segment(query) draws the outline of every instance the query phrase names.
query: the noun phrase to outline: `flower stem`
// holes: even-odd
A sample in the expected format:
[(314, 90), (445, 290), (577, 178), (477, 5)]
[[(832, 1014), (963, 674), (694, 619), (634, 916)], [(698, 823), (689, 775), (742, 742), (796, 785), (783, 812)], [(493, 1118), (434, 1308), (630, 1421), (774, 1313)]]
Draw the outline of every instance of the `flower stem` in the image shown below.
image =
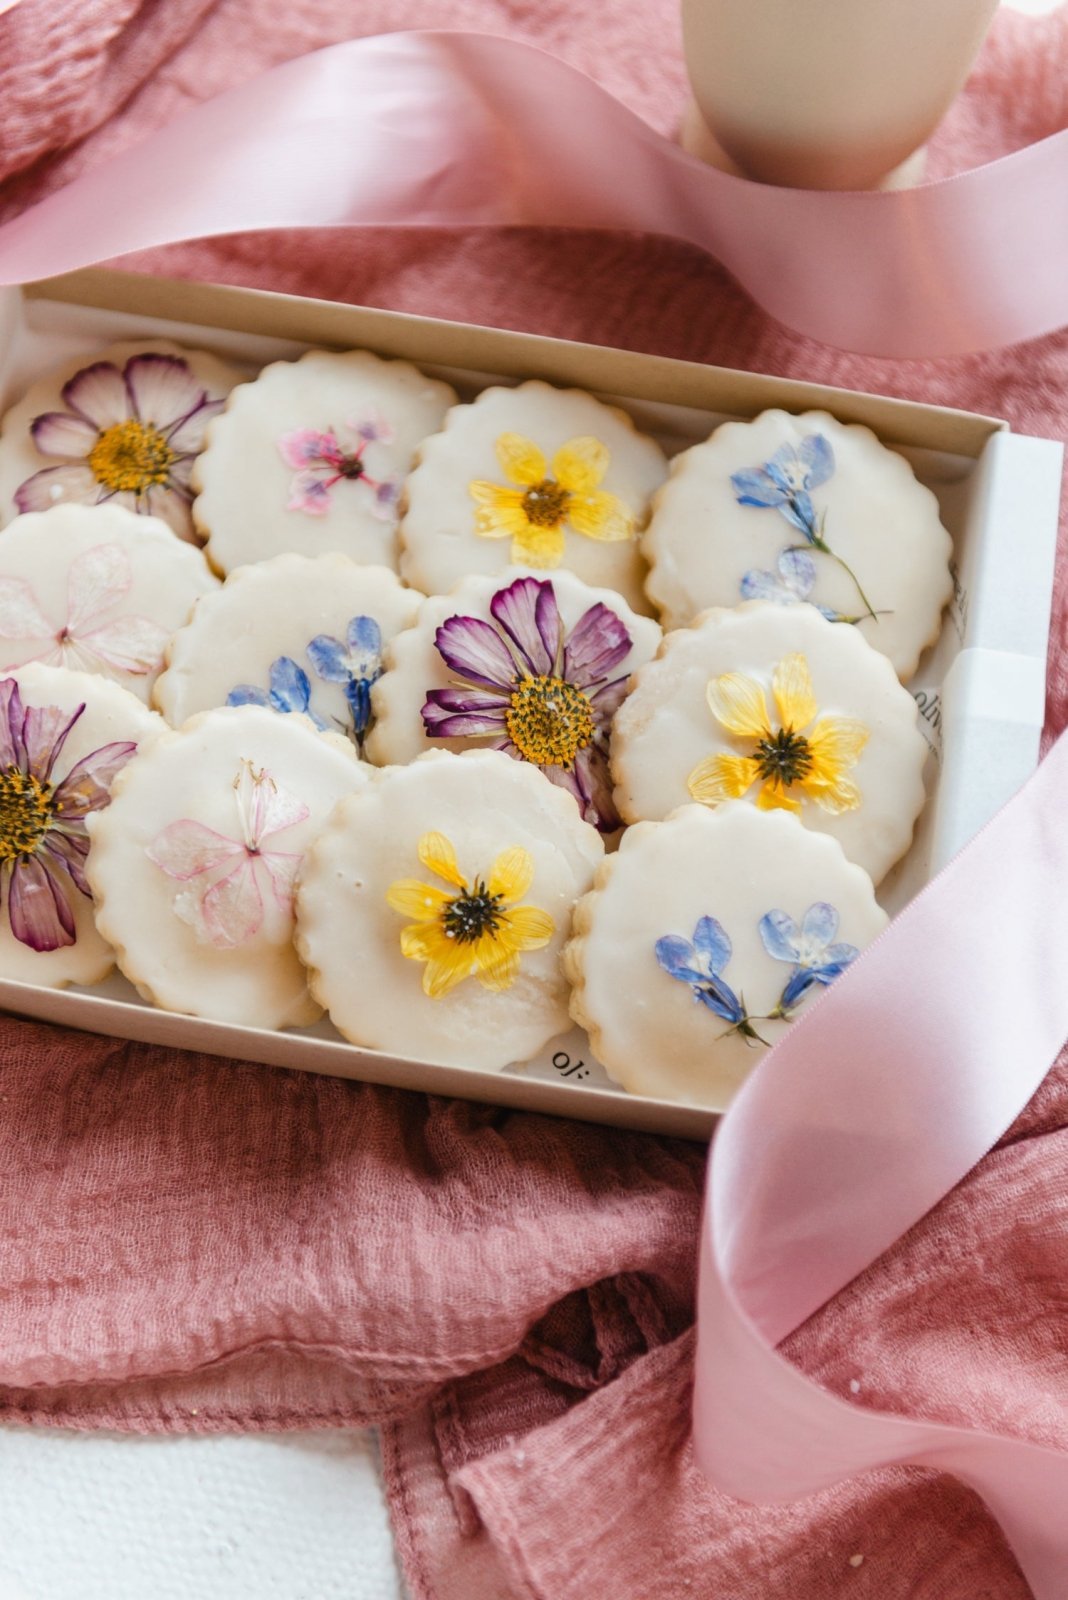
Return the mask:
[(817, 537), (813, 541), (814, 546), (839, 564), (851, 579), (866, 610), (866, 616), (877, 621), (877, 615), (853, 570), (845, 560), (830, 548), (822, 538)]

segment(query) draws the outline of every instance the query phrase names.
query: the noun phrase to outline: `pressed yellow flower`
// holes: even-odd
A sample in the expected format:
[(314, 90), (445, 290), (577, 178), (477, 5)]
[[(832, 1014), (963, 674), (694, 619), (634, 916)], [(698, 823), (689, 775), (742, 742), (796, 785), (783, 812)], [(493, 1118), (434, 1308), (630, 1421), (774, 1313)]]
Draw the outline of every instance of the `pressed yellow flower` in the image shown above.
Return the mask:
[(399, 879), (389, 887), (386, 897), (391, 908), (415, 920), (400, 932), (401, 949), (404, 957), (425, 962), (422, 989), (432, 999), (440, 998), (472, 974), (489, 990), (502, 991), (511, 986), (518, 972), (521, 952), (545, 947), (555, 930), (552, 916), (536, 907), (514, 905), (528, 892), (534, 877), (534, 864), (529, 852), (516, 846), (498, 855), (487, 880), (477, 879), (470, 885), (460, 872), (452, 844), (442, 833), (430, 832), (420, 838), (417, 851), (422, 865), (449, 884), (453, 893), (415, 879)]
[(550, 471), (542, 451), (531, 441), (515, 433), (505, 433), (496, 440), (496, 454), (510, 487), (477, 480), (468, 487), (478, 507), (475, 519), (476, 533), (487, 538), (512, 538), (511, 561), (534, 568), (555, 568), (564, 557), (564, 525), (582, 536), (603, 541), (623, 541), (634, 535), (634, 521), (616, 495), (598, 488), (607, 471), (611, 453), (596, 437), (577, 437), (564, 444), (553, 457)]
[(804, 798), (830, 813), (839, 814), (860, 807), (861, 791), (847, 776), (867, 743), (870, 731), (856, 719), (827, 716), (820, 718), (806, 657), (798, 652), (779, 661), (771, 680), (779, 727), (773, 726), (762, 685), (740, 673), (727, 673), (710, 681), (707, 691), (708, 704), (720, 724), (733, 736), (752, 745), (745, 755), (711, 755), (697, 765), (687, 779), (691, 797), (707, 806), (743, 796), (755, 782), (761, 785), (755, 804), (762, 809), (782, 808), (797, 813)]

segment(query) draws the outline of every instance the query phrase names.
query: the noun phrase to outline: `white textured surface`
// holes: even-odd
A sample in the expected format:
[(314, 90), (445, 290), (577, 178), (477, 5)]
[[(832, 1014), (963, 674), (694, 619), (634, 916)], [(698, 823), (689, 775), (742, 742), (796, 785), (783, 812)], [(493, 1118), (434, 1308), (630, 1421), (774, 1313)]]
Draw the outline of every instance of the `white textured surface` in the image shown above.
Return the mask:
[(371, 1434), (353, 1430), (279, 1435), (145, 1438), (22, 1428), (0, 1428), (0, 1600), (402, 1600)]

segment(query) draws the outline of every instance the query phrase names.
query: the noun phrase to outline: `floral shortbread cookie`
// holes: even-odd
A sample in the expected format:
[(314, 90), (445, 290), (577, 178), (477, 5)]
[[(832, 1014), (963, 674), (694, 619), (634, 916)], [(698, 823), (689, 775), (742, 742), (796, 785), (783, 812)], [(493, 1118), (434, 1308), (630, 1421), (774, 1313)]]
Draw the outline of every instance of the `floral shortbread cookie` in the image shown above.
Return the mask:
[(114, 967), (113, 951), (95, 927), (87, 869), (90, 844), (88, 821), (108, 807), (112, 782), (141, 745), (163, 732), (163, 722), (128, 691), (100, 677), (32, 662), (0, 676), (0, 977), (52, 987), (97, 983)]
[(300, 719), (281, 717), (261, 707), (220, 708), (194, 717), (180, 731), (166, 731), (140, 758), (129, 763), (113, 795), (114, 809), (93, 820), (89, 873), (100, 929), (115, 947), (120, 968), (146, 999), (165, 1009), (266, 1029), (311, 1023), (319, 1014), (293, 946), (293, 888), (303, 854), (337, 801), (366, 782), (370, 769), (358, 759), (351, 743), (337, 735), (321, 735)]
[(288, 554), (235, 570), (217, 593), (199, 603), (191, 620), (170, 642), (167, 668), (156, 686), (155, 700), (168, 722), (178, 726), (192, 714), (221, 705), (257, 704), (282, 713), (304, 713), (319, 727), (348, 735), (362, 753), (372, 722), (371, 689), (382, 671), (384, 649), (399, 631), (411, 625), (423, 596), (402, 586), (392, 570), (360, 565), (340, 553), (311, 558)]
[(767, 1046), (774, 1044), (810, 1001), (841, 975), (888, 921), (863, 870), (847, 861), (836, 841), (807, 831), (787, 812), (763, 813), (737, 802), (715, 812), (687, 805), (662, 822), (639, 824), (625, 832), (618, 853), (606, 859), (593, 892), (578, 903), (564, 965), (573, 985), (571, 1014), (589, 1033), (593, 1051), (610, 1075), (630, 1092), (722, 1110)]
[(668, 465), (658, 445), (637, 431), (628, 415), (578, 390), (559, 390), (537, 380), (513, 388), (488, 388), (472, 404), (451, 410), (443, 431), (425, 442), (405, 491), (401, 570), (406, 579), (429, 593), (443, 593), (469, 573), (498, 574), (511, 565), (548, 571), (567, 567), (589, 584), (616, 589), (637, 611), (650, 612), (643, 586), (645, 567), (638, 540), (648, 516), (650, 498), (665, 477)]
[(0, 533), (0, 674), (29, 660), (109, 676), (148, 703), (171, 635), (187, 621), (197, 600), (220, 587), (200, 550), (176, 538), (166, 524), (155, 518), (142, 518), (112, 502), (93, 507), (70, 504), (18, 517)]
[(95, 504), (105, 501), (164, 521), (182, 538), (193, 540), (191, 473), (195, 457), (203, 449), (209, 427), (241, 373), (211, 355), (154, 339), (116, 345), (95, 354), (72, 359), (40, 381), (6, 414), (0, 427), (0, 525), (21, 512), (42, 511), (64, 503)]
[(397, 637), (390, 652), (388, 669), (372, 694), (377, 720), (367, 751), (376, 763), (407, 762), (432, 745), (455, 750), (487, 745), (539, 767), (552, 782), (573, 794), (586, 821), (607, 833), (621, 825), (612, 797), (607, 758), (612, 718), (626, 691), (630, 674), (653, 655), (662, 637), (658, 624), (638, 615), (612, 590), (593, 590), (567, 571), (535, 576), (509, 571), (497, 577), (475, 576), (462, 581), (448, 596), (426, 599), (414, 626)]
[(438, 429), (456, 394), (447, 384), (431, 379), (406, 361), (384, 360), (367, 352), (334, 353), (311, 351), (297, 361), (272, 363), (251, 383), (235, 388), (197, 468), (195, 518), (208, 541), (209, 558), (222, 572), (287, 551), (312, 557), (337, 550), (357, 561), (395, 567), (398, 505), (403, 483), (420, 441)]
[(366, 789), (339, 806), (306, 858), (298, 890), (298, 948), (310, 971), (311, 988), (343, 1035), (358, 1044), (425, 1061), (493, 1070), (530, 1057), (549, 1039), (568, 1028), (567, 986), (559, 963), (575, 900), (589, 888), (604, 851), (599, 834), (581, 819), (572, 801), (535, 769), (491, 750), (459, 754), (433, 749), (409, 765), (380, 772)]
[(659, 657), (639, 671), (631, 694), (616, 716), (612, 761), (616, 802), (625, 821), (656, 820), (691, 800), (713, 807), (741, 797), (761, 809), (793, 811), (807, 828), (829, 834), (877, 883), (908, 847), (925, 796), (923, 773), (928, 748), (919, 730), (916, 702), (898, 681), (889, 663), (853, 630), (835, 627), (811, 607), (781, 608), (769, 602), (751, 602), (730, 610), (710, 610), (692, 627), (666, 635)]
[(843, 425), (824, 412), (795, 416), (772, 409), (749, 423), (725, 423), (706, 441), (676, 457), (670, 479), (658, 494), (643, 546), (651, 567), (647, 588), (669, 628), (684, 625), (705, 608), (761, 598), (789, 607), (807, 604), (834, 622), (854, 628), (890, 660), (902, 681), (913, 675), (922, 650), (937, 638), (942, 611), (952, 593), (950, 536), (942, 525), (936, 496), (916, 479), (906, 459), (883, 446), (867, 427)]

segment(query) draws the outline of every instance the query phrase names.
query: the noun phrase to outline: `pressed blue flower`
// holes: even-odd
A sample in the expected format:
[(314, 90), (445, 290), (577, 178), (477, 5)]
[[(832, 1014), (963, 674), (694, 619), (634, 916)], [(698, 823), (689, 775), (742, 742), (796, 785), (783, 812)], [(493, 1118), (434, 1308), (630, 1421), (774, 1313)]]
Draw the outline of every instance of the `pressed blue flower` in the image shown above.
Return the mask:
[(858, 948), (850, 944), (835, 942), (839, 924), (839, 915), (834, 905), (818, 901), (805, 912), (800, 925), (786, 912), (778, 909), (770, 911), (760, 920), (759, 933), (765, 949), (774, 959), (790, 963), (793, 969), (787, 980), (774, 1015), (787, 1015), (814, 985), (828, 986), (858, 956)]
[(667, 935), (657, 940), (654, 948), (658, 964), (670, 976), (688, 985), (696, 1001), (730, 1024), (729, 1032), (738, 1032), (749, 1042), (766, 1043), (753, 1028), (743, 1000), (720, 975), (732, 956), (732, 944), (724, 928), (714, 917), (704, 916), (698, 921), (691, 941), (676, 935)]
[(233, 706), (250, 704), (265, 707), (281, 713), (303, 713), (320, 729), (325, 729), (326, 723), (310, 709), (310, 680), (298, 663), (288, 656), (280, 656), (271, 665), (269, 672), (269, 685), (267, 690), (248, 684), (240, 684), (230, 691), (227, 697), (227, 705)]
[(740, 592), (744, 600), (765, 600), (785, 605), (809, 602), (829, 621), (851, 623), (859, 621), (859, 617), (852, 617), (810, 599), (817, 576), (815, 563), (807, 550), (801, 547), (788, 547), (779, 554), (775, 573), (764, 569), (751, 569), (744, 574), (740, 584)]
[(828, 440), (819, 433), (807, 436), (799, 446), (784, 443), (762, 467), (732, 474), (731, 481), (739, 504), (775, 508), (813, 544), (819, 539), (820, 529), (809, 491), (822, 485), (832, 476), (835, 466), (833, 450)]
[(307, 653), (316, 674), (323, 680), (343, 684), (357, 744), (361, 749), (371, 721), (370, 689), (382, 672), (381, 654), (382, 646), (381, 632), (378, 624), (371, 616), (359, 615), (349, 621), (344, 642), (333, 636), (319, 635), (308, 644)]

